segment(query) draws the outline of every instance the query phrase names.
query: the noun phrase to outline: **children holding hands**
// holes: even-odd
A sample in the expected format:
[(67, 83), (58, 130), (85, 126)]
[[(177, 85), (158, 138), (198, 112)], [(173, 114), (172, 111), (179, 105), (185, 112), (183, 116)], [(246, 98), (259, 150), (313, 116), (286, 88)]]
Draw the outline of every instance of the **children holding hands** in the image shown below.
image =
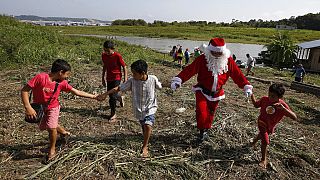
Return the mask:
[(268, 163), (267, 162), (267, 146), (270, 142), (269, 138), (269, 134), (273, 134), (275, 130), (276, 125), (281, 121), (284, 116), (288, 117), (296, 121), (297, 116), (281, 98), (282, 98), (285, 92), (285, 89), (282, 84), (274, 83), (269, 88), (268, 96), (264, 96), (260, 99), (258, 101), (252, 93), (251, 98), (253, 104), (255, 108), (260, 108), (260, 114), (258, 118), (258, 124), (259, 134), (256, 136), (251, 144), (254, 147), (259, 139), (261, 140), (261, 152), (262, 156), (261, 160), (259, 164), (261, 167), (266, 168)]
[(127, 91), (132, 91), (132, 99), (134, 115), (139, 121), (141, 125), (143, 134), (143, 143), (142, 147), (141, 152), (142, 157), (149, 157), (148, 150), (148, 145), (149, 139), (151, 135), (152, 127), (155, 122), (155, 114), (157, 110), (158, 105), (157, 104), (156, 93), (155, 89), (161, 89), (162, 87), (161, 83), (159, 82), (157, 77), (153, 75), (148, 75), (147, 72), (148, 66), (146, 62), (142, 60), (136, 60), (131, 66), (132, 77), (127, 81), (119, 86), (115, 87), (112, 89), (102, 94), (97, 97), (98, 100), (104, 100), (108, 95), (116, 93), (120, 91), (124, 92)]
[[(25, 116), (28, 118), (35, 118), (37, 114), (30, 104), (29, 97), (29, 93), (32, 89), (33, 97), (33, 102), (36, 103), (43, 104), (45, 108), (44, 118), (40, 121), (39, 126), (40, 130), (47, 130), (49, 133), (49, 139), (50, 145), (47, 157), (47, 160), (51, 160), (56, 154), (55, 147), (58, 133), (62, 139), (64, 139), (71, 134), (59, 125), (60, 105), (58, 99), (61, 91), (70, 92), (75, 95), (88, 98), (94, 99), (98, 96), (78, 90), (69, 85), (67, 79), (70, 75), (71, 71), (71, 67), (66, 61), (61, 59), (57, 59), (52, 65), (50, 74), (45, 72), (38, 74), (31, 79), (21, 90), (21, 96), (22, 100), (25, 110)], [(51, 103), (47, 104), (48, 100)]]

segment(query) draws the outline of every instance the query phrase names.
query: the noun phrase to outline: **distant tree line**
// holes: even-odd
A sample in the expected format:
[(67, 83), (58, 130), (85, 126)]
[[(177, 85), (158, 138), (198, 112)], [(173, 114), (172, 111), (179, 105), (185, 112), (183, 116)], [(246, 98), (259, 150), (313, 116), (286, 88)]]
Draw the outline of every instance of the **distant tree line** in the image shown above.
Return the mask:
[(221, 22), (221, 23), (202, 21), (200, 21), (176, 22), (178, 21), (170, 22), (160, 21), (156, 20), (152, 23), (148, 23), (142, 19), (134, 20), (136, 19), (117, 20), (113, 21), (111, 25), (117, 25), (140, 26), (168, 26), (172, 25), (179, 26), (207, 26), (230, 27), (239, 27), (270, 28), (274, 28), (278, 25), (284, 25), (297, 27), (299, 29), (320, 30), (320, 13), (312, 14), (314, 13), (310, 13), (305, 15), (296, 17), (293, 16), (288, 19), (284, 19), (277, 21), (264, 21), (261, 19), (253, 19), (247, 22), (240, 21), (233, 18), (231, 23), (227, 23)]

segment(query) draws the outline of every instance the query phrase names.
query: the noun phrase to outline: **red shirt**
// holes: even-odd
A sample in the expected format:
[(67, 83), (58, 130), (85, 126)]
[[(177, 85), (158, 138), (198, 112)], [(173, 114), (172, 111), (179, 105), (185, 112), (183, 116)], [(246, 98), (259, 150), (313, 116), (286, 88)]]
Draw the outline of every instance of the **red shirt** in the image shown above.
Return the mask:
[[(38, 74), (34, 77), (27, 83), (32, 89), (33, 98), (33, 102), (38, 103), (45, 104), (45, 106), (52, 95), (55, 88), (56, 82), (54, 81), (50, 81), (49, 76), (47, 73), (42, 73)], [(59, 103), (58, 98), (61, 91), (69, 92), (73, 87), (71, 85), (70, 86), (66, 80), (61, 81), (58, 86), (56, 91), (53, 96), (48, 107), (48, 109), (54, 108), (59, 106)]]
[[(259, 120), (258, 126), (262, 126), (262, 127), (266, 128), (268, 133), (273, 133), (275, 129), (275, 127), (282, 119), (286, 114), (286, 111), (275, 108), (277, 107), (271, 106), (276, 103), (275, 102), (271, 102), (267, 96), (264, 96), (258, 101), (254, 104), (256, 107), (260, 107), (260, 111)], [(288, 105), (281, 99), (279, 99), (279, 103), (281, 103), (285, 108), (290, 109)]]
[(109, 55), (103, 52), (102, 54), (102, 58), (103, 66), (105, 67), (106, 71), (106, 80), (109, 81), (121, 80), (122, 75), (121, 71), (121, 67), (127, 66), (126, 65), (122, 57), (119, 53), (115, 52), (113, 54)]

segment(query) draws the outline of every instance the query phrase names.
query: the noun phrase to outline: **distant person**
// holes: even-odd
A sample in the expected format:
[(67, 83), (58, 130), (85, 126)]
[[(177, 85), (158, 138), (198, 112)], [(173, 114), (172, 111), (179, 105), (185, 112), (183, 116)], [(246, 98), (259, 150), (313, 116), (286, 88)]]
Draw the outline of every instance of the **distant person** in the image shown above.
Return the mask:
[[(105, 41), (103, 46), (102, 61), (103, 65), (102, 76), (102, 84), (105, 88), (107, 85), (107, 90), (110, 90), (120, 85), (122, 79), (122, 75), (123, 75), (124, 75), (123, 82), (127, 81), (127, 68), (125, 63), (122, 57), (119, 53), (114, 51), (115, 49), (113, 41), (108, 40), (106, 41)], [(113, 94), (109, 94), (109, 103), (111, 111), (110, 115), (108, 118), (111, 122), (116, 120), (116, 104), (117, 100), (120, 102), (120, 106), (123, 107), (124, 101), (123, 96), (121, 96), (117, 93)], [(121, 69), (124, 73), (122, 74)]]
[(253, 68), (255, 66), (255, 62), (254, 58), (249, 55), (251, 54), (246, 54), (247, 60), (247, 70), (246, 75), (247, 77), (250, 73), (252, 76), (254, 75)]
[(236, 55), (234, 54), (233, 53), (232, 57), (235, 62), (236, 60)]
[(177, 52), (177, 56), (176, 54), (178, 62), (178, 63), (180, 66), (181, 68), (182, 66), (182, 62), (184, 55), (182, 48), (182, 46), (180, 46)]
[(177, 46), (173, 46), (172, 50), (170, 51), (170, 55), (173, 59), (173, 61), (176, 61), (176, 58)]
[(139, 121), (141, 125), (144, 139), (143, 141), (143, 145), (141, 149), (142, 157), (149, 157), (148, 150), (148, 145), (151, 134), (153, 124), (155, 123), (155, 114), (157, 110), (158, 105), (157, 104), (156, 93), (155, 89), (161, 89), (162, 87), (161, 83), (159, 82), (157, 77), (153, 75), (148, 75), (147, 72), (148, 66), (146, 62), (142, 60), (136, 60), (131, 66), (132, 77), (127, 81), (119, 86), (116, 87), (102, 94), (97, 97), (100, 101), (106, 99), (106, 96), (121, 91), (123, 92), (128, 91), (132, 91), (132, 98), (134, 115)]
[(187, 47), (184, 53), (185, 58), (185, 62), (186, 60), (185, 65), (189, 64), (190, 58), (190, 53)]
[(294, 74), (293, 72), (292, 76), (295, 75), (295, 81), (299, 82), (303, 82), (304, 77), (306, 74), (306, 73), (305, 69), (304, 69), (302, 64), (298, 64), (295, 69)]
[(225, 93), (223, 87), (228, 81), (229, 77), (231, 77), (236, 85), (244, 91), (247, 96), (251, 95), (253, 87), (245, 77), (234, 61), (232, 60), (230, 50), (226, 48), (225, 42), (223, 38), (212, 38), (209, 42), (209, 46), (203, 45), (201, 47), (204, 53), (203, 53), (190, 64), (183, 69), (178, 75), (172, 78), (171, 85), (171, 89), (175, 90), (180, 87), (184, 83), (197, 74), (197, 83), (192, 87), (192, 91), (195, 92), (196, 102), (196, 115), (197, 127), (200, 131), (198, 139), (200, 143), (208, 138), (208, 130), (211, 129), (215, 113), (218, 107), (218, 103), (225, 98)]
[(41, 104), (45, 106), (45, 113), (44, 118), (40, 121), (39, 126), (39, 130), (47, 130), (49, 134), (49, 142), (50, 144), (48, 154), (46, 158), (48, 161), (54, 158), (56, 154), (56, 145), (57, 135), (59, 135), (63, 142), (66, 143), (67, 139), (70, 135), (70, 132), (66, 131), (63, 127), (59, 125), (60, 104), (58, 100), (61, 91), (68, 92), (78, 96), (87, 98), (96, 99), (96, 95), (95, 95), (78, 90), (69, 85), (67, 79), (70, 75), (71, 71), (71, 67), (66, 61), (61, 59), (58, 59), (52, 63), (51, 72), (47, 73), (43, 72), (38, 74), (31, 79), (21, 90), (21, 96), (22, 100), (25, 110), (25, 114), (26, 118), (32, 119), (36, 117), (37, 115), (34, 109), (31, 107), (29, 99), (29, 93), (32, 89), (33, 98), (33, 102)]
[(276, 125), (281, 121), (284, 116), (288, 117), (296, 121), (297, 116), (281, 98), (282, 98), (285, 92), (285, 87), (281, 84), (272, 84), (269, 88), (268, 96), (264, 96), (257, 101), (253, 93), (250, 97), (255, 108), (260, 108), (260, 114), (258, 118), (258, 124), (259, 134), (256, 136), (251, 144), (253, 148), (259, 139), (261, 140), (261, 152), (262, 156), (261, 160), (259, 164), (261, 167), (266, 168), (267, 166), (267, 147), (270, 142), (269, 135), (274, 133)]
[(195, 47), (194, 50), (194, 58), (196, 58), (201, 55), (201, 53), (199, 47)]

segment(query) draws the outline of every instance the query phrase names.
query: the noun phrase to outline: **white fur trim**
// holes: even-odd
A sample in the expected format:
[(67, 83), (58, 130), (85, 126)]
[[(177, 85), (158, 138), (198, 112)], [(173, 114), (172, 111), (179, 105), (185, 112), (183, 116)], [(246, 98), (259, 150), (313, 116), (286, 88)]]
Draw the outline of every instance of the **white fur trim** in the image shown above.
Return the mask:
[(200, 90), (203, 95), (205, 96), (208, 101), (218, 101), (224, 99), (225, 99), (225, 94), (224, 94), (221, 96), (216, 97), (214, 98), (205, 94), (202, 92), (202, 88), (198, 87), (192, 87), (192, 91), (195, 92), (199, 90)]
[(207, 49), (210, 51), (219, 52), (224, 52), (226, 49), (226, 45), (222, 46), (212, 46), (210, 43), (208, 47), (207, 45)]

